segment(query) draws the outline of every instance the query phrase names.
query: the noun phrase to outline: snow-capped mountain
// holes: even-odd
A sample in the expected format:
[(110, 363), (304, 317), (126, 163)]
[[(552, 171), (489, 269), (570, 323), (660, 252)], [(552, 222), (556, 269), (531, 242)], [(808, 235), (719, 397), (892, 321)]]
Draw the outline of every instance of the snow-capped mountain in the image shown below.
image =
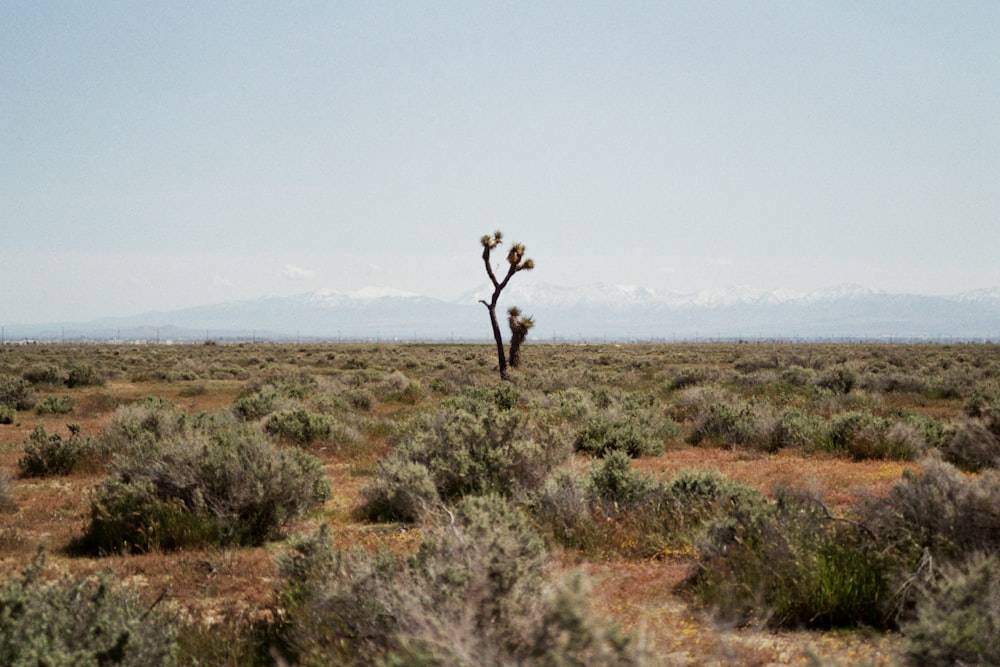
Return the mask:
[[(598, 284), (571, 287), (512, 281), (497, 303), (502, 315), (514, 304), (537, 320), (532, 339), (597, 340), (670, 340), (720, 338), (835, 338), (1000, 340), (1000, 288), (982, 289), (951, 296), (891, 294), (857, 285), (843, 285), (805, 292), (790, 289), (764, 290), (743, 286), (689, 293), (656, 290), (642, 286)], [(163, 338), (291, 338), (411, 340), (490, 339), (490, 329), (484, 306), (478, 301), (491, 299), (493, 286), (483, 285), (450, 302), (390, 288), (371, 287), (351, 292), (324, 290), (284, 297), (272, 297), (89, 322), (5, 327), (7, 339), (77, 337), (104, 338)]]

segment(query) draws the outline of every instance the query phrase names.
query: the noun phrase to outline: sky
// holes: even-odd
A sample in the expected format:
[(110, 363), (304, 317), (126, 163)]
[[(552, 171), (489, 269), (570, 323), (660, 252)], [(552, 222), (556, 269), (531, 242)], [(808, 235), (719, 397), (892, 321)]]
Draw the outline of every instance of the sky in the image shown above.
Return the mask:
[(735, 285), (803, 291), (847, 283), (899, 293), (949, 294), (1000, 284), (1000, 2), (957, 2), (586, 2), (80, 2), (0, 1), (0, 323), (67, 322), (326, 289), (349, 291), (377, 285), (451, 300), (486, 283), (479, 238), (496, 230), (525, 245), (537, 268), (516, 280), (570, 286), (602, 282), (689, 293)]

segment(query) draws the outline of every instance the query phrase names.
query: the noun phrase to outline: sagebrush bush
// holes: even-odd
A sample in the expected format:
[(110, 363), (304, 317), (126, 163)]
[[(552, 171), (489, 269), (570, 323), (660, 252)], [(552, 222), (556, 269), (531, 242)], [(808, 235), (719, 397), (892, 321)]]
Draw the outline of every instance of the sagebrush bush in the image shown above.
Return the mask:
[(698, 415), (694, 426), (688, 436), (688, 442), (696, 445), (706, 441), (716, 445), (741, 446), (756, 449), (770, 449), (772, 441), (769, 436), (772, 429), (772, 422), (765, 408), (750, 402), (711, 402)]
[(92, 366), (88, 364), (77, 364), (70, 368), (64, 381), (65, 385), (70, 388), (78, 386), (103, 386), (106, 382), (105, 374)]
[(29, 410), (33, 408), (35, 404), (35, 400), (34, 391), (30, 383), (22, 378), (9, 375), (0, 375), (0, 407), (5, 405), (18, 410)]
[[(366, 501), (365, 511), (371, 518), (415, 520), (415, 507), (438, 499), (449, 501), (468, 495), (495, 493), (507, 496), (519, 496), (539, 490), (550, 471), (567, 458), (571, 452), (567, 436), (559, 424), (532, 410), (513, 409), (514, 404), (506, 390), (488, 391), (475, 390), (445, 401), (436, 413), (416, 415), (401, 429), (393, 455), (381, 462), (375, 481), (363, 490)], [(412, 484), (412, 489), (400, 487)]]
[(853, 627), (860, 624), (884, 628), (884, 600), (888, 596), (892, 563), (878, 548), (868, 533), (857, 524), (834, 520), (821, 502), (804, 493), (784, 493), (775, 502), (749, 503), (710, 522), (703, 542), (698, 569), (685, 584), (700, 603), (733, 622), (765, 624), (776, 627)]
[(953, 665), (1000, 665), (1000, 556), (974, 553), (959, 565), (946, 565), (930, 584), (923, 586), (919, 594), (913, 618), (903, 624), (902, 631), (906, 639), (905, 656), (915, 665), (934, 667), (949, 667)]
[(176, 664), (177, 643), (173, 619), (134, 594), (115, 585), (105, 576), (64, 577), (53, 581), (43, 579), (44, 553), (40, 552), (32, 564), (0, 586), (0, 664), (16, 667), (87, 665), (126, 665), (138, 667), (158, 667)]
[(937, 558), (954, 559), (975, 551), (1000, 553), (1000, 472), (988, 470), (977, 476), (964, 475), (952, 465), (942, 461), (930, 459), (922, 462), (923, 471), (919, 473), (905, 471), (902, 480), (893, 486), (885, 499), (873, 502), (866, 510), (866, 522), (878, 528), (887, 542), (912, 545), (916, 554), (926, 548)]
[(616, 554), (627, 557), (655, 557), (673, 551), (690, 549), (697, 541), (707, 522), (764, 501), (758, 492), (743, 484), (729, 480), (719, 473), (683, 470), (669, 482), (660, 481), (631, 467), (631, 458), (618, 450), (594, 465), (588, 477), (580, 477), (566, 470), (559, 471), (548, 481), (533, 506), (540, 524), (563, 546), (598, 555)]
[(280, 569), (284, 581), (279, 598), (286, 620), (281, 632), (288, 655), (301, 665), (471, 665), (475, 664), (602, 665), (641, 665), (644, 658), (633, 639), (598, 621), (588, 612), (585, 591), (578, 578), (551, 590), (545, 578), (545, 546), (524, 515), (500, 496), (466, 497), (453, 510), (441, 511), (415, 554), (404, 558), (384, 551), (374, 554), (360, 549), (334, 553), (325, 529), (295, 543), (296, 552), (282, 561)]
[(22, 377), (29, 382), (33, 384), (46, 384), (50, 385), (61, 384), (65, 381), (66, 376), (62, 370), (58, 365), (47, 363), (31, 364), (23, 373)]
[(36, 411), (38, 415), (51, 414), (66, 414), (72, 411), (75, 405), (75, 400), (70, 396), (49, 396), (35, 406)]
[(318, 460), (298, 448), (276, 449), (261, 432), (247, 426), (222, 428), (206, 433), (195, 433), (115, 459), (112, 474), (99, 485), (91, 502), (90, 522), (78, 548), (91, 552), (142, 551), (211, 543), (222, 544), (257, 545), (281, 537), (283, 526), (325, 501), (330, 491)]
[(939, 447), (943, 459), (961, 469), (970, 472), (977, 472), (990, 467), (995, 467), (1000, 459), (1000, 439), (979, 419), (964, 419), (949, 428)]
[(109, 454), (120, 453), (127, 455), (150, 447), (155, 448), (160, 442), (177, 437), (190, 431), (190, 419), (170, 402), (155, 398), (147, 398), (137, 402), (116, 408), (109, 422), (103, 429), (98, 439), (101, 450)]
[(303, 408), (288, 410), (283, 410), (270, 414), (264, 424), (265, 431), (273, 435), (300, 445), (307, 445), (319, 440), (324, 440), (330, 437), (332, 430), (332, 420), (325, 415), (309, 411)]
[(822, 418), (810, 414), (800, 409), (792, 407), (785, 410), (774, 424), (768, 439), (768, 451), (776, 451), (783, 448), (796, 448), (808, 451), (820, 448), (820, 443), (824, 442), (828, 437), (826, 424)]
[(70, 436), (65, 439), (57, 433), (48, 433), (43, 425), (39, 424), (24, 442), (24, 456), (18, 460), (18, 469), (22, 477), (44, 477), (54, 475), (67, 475), (73, 472), (83, 459), (94, 454), (96, 450), (92, 440), (81, 436), (79, 424), (69, 424)]
[(16, 410), (11, 406), (4, 404), (0, 404), (0, 424), (6, 425), (9, 424), (13, 424), (16, 418)]
[(921, 454), (926, 445), (916, 430), (893, 420), (877, 416), (866, 410), (853, 410), (835, 415), (829, 420), (827, 448), (831, 452), (847, 454), (855, 460), (912, 460)]

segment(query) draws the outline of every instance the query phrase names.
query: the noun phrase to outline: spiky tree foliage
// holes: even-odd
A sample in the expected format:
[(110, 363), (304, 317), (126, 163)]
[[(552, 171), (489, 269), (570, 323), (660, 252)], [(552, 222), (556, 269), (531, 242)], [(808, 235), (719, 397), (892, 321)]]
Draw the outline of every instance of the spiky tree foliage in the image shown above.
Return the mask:
[(491, 252), (502, 243), (502, 234), (499, 230), (494, 232), (493, 236), (485, 235), (480, 239), (484, 250), (482, 256), (487, 273), (494, 287), (493, 293), (490, 301), (479, 300), (487, 307), (497, 348), (499, 371), (502, 379), (508, 379), (507, 373), (508, 363), (503, 344), (502, 336), (496, 313), (496, 306), (501, 293), (515, 273), (524, 270), (530, 270), (534, 268), (534, 261), (524, 257), (525, 245), (518, 243), (513, 244), (507, 254), (508, 270), (502, 279), (498, 279), (490, 262)]
[(508, 311), (508, 321), (511, 332), (511, 339), (509, 347), (509, 366), (517, 369), (520, 365), (520, 349), (529, 331), (534, 325), (534, 321), (532, 317), (528, 316), (522, 317), (520, 309), (513, 305)]

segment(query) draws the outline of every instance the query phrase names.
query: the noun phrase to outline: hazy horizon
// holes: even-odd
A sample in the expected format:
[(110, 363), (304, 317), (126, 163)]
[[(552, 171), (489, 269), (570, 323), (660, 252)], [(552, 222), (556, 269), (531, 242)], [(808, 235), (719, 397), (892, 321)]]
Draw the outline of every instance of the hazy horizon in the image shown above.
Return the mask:
[(941, 3), (590, 3), (245, 5), (222, 3), (72, 5), (13, 2), (0, 5), (0, 129), (0, 323), (73, 321), (331, 289), (348, 292), (374, 284), (450, 300), (484, 282), (478, 238), (497, 229), (526, 245), (538, 268), (517, 281), (570, 285), (600, 282), (688, 292), (734, 285), (805, 291), (849, 282), (893, 293), (947, 295), (1000, 285), (994, 254), (1000, 245), (1000, 41), (1000, 5), (991, 2)]

